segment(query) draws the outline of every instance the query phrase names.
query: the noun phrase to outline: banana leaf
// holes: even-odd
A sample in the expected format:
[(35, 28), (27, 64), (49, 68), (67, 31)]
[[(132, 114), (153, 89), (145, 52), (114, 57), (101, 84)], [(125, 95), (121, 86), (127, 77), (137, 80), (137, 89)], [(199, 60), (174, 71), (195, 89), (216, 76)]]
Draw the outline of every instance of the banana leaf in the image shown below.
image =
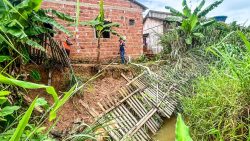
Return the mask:
[(6, 77), (1, 74), (0, 75), (0, 83), (11, 85), (17, 86), (27, 89), (39, 89), (43, 88), (47, 90), (46, 91), (47, 93), (52, 95), (54, 99), (55, 102), (59, 101), (58, 95), (57, 94), (55, 90), (52, 86), (48, 86), (40, 84), (37, 84), (29, 82), (22, 81), (11, 78)]
[(35, 21), (49, 24), (53, 26), (59, 30), (65, 33), (70, 36), (72, 35), (66, 28), (57, 22), (53, 19), (46, 16), (40, 15), (36, 13), (34, 13), (34, 16), (33, 21)]
[(198, 13), (198, 17), (200, 17), (198, 18), (206, 16), (208, 13), (220, 5), (224, 0), (216, 0), (215, 2), (211, 4), (202, 11)]
[(192, 141), (192, 137), (191, 139), (189, 132), (189, 129), (185, 124), (182, 118), (181, 114), (178, 114), (176, 126), (176, 141)]

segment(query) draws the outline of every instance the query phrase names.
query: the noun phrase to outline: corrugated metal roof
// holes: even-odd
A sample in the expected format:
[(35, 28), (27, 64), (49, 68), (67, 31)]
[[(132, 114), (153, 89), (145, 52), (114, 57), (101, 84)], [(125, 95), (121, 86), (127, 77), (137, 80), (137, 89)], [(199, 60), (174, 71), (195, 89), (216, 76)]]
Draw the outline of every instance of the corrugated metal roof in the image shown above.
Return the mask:
[(143, 22), (145, 22), (147, 18), (149, 18), (163, 21), (166, 20), (167, 17), (171, 16), (171, 13), (159, 11), (149, 10), (147, 14), (144, 18)]

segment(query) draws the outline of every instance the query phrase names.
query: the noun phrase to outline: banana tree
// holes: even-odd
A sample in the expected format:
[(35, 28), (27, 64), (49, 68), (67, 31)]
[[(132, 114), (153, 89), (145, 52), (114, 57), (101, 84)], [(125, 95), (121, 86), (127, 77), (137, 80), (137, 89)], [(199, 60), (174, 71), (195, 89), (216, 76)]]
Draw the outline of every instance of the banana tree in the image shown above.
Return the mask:
[(43, 0), (22, 0), (24, 1), (16, 0), (0, 0), (0, 47), (1, 45), (0, 54), (3, 55), (9, 55), (11, 56), (16, 53), (23, 58), (27, 59), (26, 55), (23, 54), (23, 51), (27, 48), (24, 48), (28, 46), (44, 51), (45, 49), (37, 42), (40, 40), (37, 35), (45, 33), (54, 33), (55, 31), (45, 27), (45, 23), (49, 24), (58, 29), (68, 34), (71, 33), (61, 25), (55, 21), (52, 17), (49, 17), (47, 13), (49, 12), (61, 19), (71, 21), (75, 20), (64, 14), (51, 9), (45, 10), (40, 9)]
[(200, 4), (193, 10), (188, 6), (187, 1), (188, 0), (183, 0), (182, 4), (183, 8), (182, 12), (175, 9), (169, 6), (164, 7), (169, 10), (172, 14), (173, 16), (177, 16), (182, 18), (181, 25), (181, 30), (185, 33), (186, 37), (185, 42), (186, 40), (186, 44), (190, 45), (193, 43), (193, 39), (196, 38), (201, 38), (205, 36), (203, 34), (198, 32), (199, 30), (200, 29), (210, 25), (216, 21), (213, 19), (206, 20), (206, 15), (211, 11), (220, 5), (223, 1), (224, 0), (218, 0), (213, 3), (207, 7), (205, 8), (203, 8), (205, 4), (205, 0), (202, 0)]
[(100, 0), (100, 11), (98, 16), (93, 20), (85, 22), (81, 22), (80, 25), (89, 26), (95, 29), (98, 42), (97, 49), (97, 63), (100, 63), (100, 54), (101, 42), (102, 34), (105, 32), (109, 32), (114, 35), (119, 36), (121, 36), (112, 28), (117, 27), (121, 26), (120, 25), (119, 23), (113, 23), (107, 22), (105, 21), (104, 10), (104, 1), (102, 0)]

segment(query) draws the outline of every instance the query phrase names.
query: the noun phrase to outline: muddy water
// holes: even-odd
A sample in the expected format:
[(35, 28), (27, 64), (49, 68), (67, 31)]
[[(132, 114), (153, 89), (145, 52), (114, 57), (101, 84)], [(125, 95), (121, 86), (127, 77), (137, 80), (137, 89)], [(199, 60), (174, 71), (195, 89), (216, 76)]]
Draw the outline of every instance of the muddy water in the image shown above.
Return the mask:
[(157, 133), (155, 136), (153, 136), (154, 141), (175, 141), (175, 129), (176, 119), (178, 118), (174, 117), (169, 118), (171, 119), (166, 119), (164, 122), (163, 126), (161, 128)]

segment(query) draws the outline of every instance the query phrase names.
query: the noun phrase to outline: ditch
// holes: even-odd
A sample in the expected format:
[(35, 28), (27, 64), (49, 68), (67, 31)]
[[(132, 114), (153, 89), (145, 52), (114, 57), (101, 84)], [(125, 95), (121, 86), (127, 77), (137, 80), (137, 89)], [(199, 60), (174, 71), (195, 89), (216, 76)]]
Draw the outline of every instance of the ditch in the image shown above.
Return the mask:
[(153, 136), (153, 140), (158, 141), (175, 141), (175, 127), (177, 118), (178, 117), (174, 116), (169, 119), (166, 118), (164, 121), (164, 122), (161, 128), (157, 133), (157, 134)]

